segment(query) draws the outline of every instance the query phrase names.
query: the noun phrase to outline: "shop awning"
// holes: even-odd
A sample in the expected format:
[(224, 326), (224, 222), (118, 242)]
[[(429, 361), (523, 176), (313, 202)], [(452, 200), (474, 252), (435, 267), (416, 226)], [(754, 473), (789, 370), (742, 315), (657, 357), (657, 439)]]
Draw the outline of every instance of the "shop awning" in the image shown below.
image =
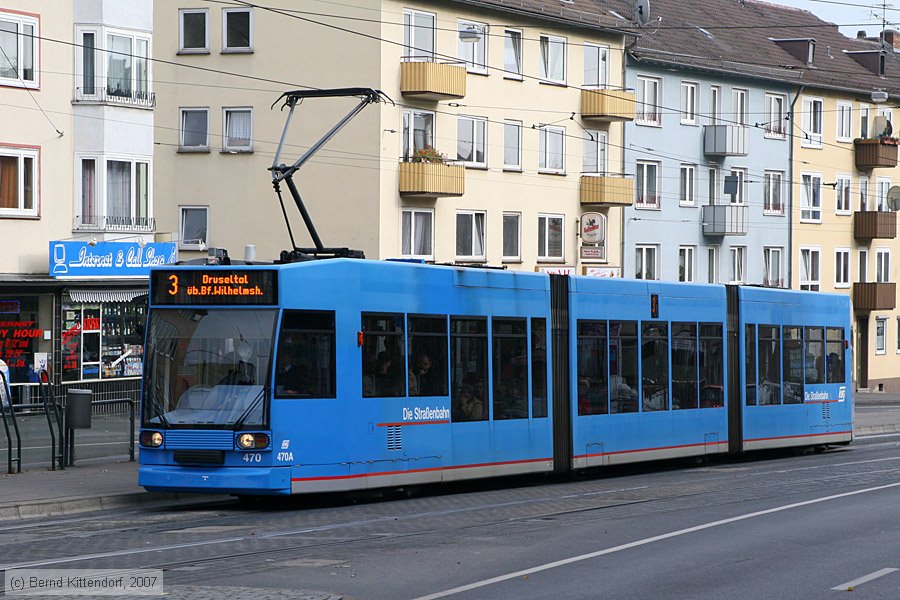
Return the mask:
[(147, 289), (130, 289), (126, 290), (118, 289), (70, 289), (66, 291), (73, 301), (86, 303), (113, 302), (129, 302), (137, 297), (148, 293)]

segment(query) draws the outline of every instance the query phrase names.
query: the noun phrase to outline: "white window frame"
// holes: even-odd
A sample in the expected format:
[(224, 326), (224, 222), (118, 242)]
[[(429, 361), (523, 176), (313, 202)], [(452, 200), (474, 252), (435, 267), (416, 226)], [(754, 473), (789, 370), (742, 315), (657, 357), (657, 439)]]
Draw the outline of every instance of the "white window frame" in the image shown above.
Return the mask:
[[(651, 209), (658, 210), (661, 208), (660, 189), (662, 163), (658, 161), (651, 161), (637, 160), (635, 164), (636, 173), (635, 178), (635, 191), (636, 195), (634, 208), (638, 209)], [(655, 173), (654, 180), (655, 184), (655, 194), (651, 196), (647, 171), (649, 167), (655, 167)], [(638, 182), (643, 181), (643, 188), (639, 187)], [(643, 169), (643, 175), (638, 174)]]
[[(0, 156), (15, 158), (17, 163), (17, 192), (18, 206), (14, 208), (0, 208), (0, 217), (37, 217), (40, 213), (40, 148), (28, 146), (13, 147), (7, 146), (0, 146)], [(30, 159), (32, 166), (32, 177), (31, 186), (32, 208), (25, 208), (25, 167), (26, 159)], [(11, 239), (14, 243), (18, 235), (13, 234)], [(20, 233), (19, 235), (27, 235)]]
[[(589, 42), (584, 42), (584, 83), (583, 87), (586, 89), (607, 89), (609, 80), (609, 56), (610, 50), (608, 46), (598, 44)], [(589, 75), (587, 70), (588, 58), (589, 53), (596, 53), (598, 67), (597, 78), (596, 82), (590, 81)]]
[[(523, 71), (523, 44), (524, 38), (522, 30), (518, 29), (506, 28), (504, 31), (504, 78), (520, 81), (524, 80)], [(507, 57), (510, 52), (517, 61), (517, 70), (510, 70)], [(518, 36), (518, 48), (513, 42), (514, 36)]]
[(719, 167), (715, 166), (708, 167), (708, 205), (715, 205), (719, 204), (720, 192), (720, 187), (719, 182), (721, 178), (721, 173)]
[[(179, 249), (192, 250), (204, 250), (209, 244), (209, 205), (179, 205)], [(206, 234), (205, 239), (185, 239), (184, 235), (185, 219), (185, 210), (204, 210), (206, 218)]]
[(787, 100), (785, 95), (771, 92), (766, 92), (765, 96), (767, 117), (764, 132), (764, 137), (771, 139), (786, 139), (786, 132), (785, 109)]
[[(485, 23), (464, 19), (457, 19), (457, 58), (465, 65), (467, 73), (488, 75), (488, 39), (487, 32), (489, 26)], [(459, 37), (460, 32), (472, 30), (480, 31), (478, 41), (464, 41)]]
[(729, 174), (729, 175), (738, 177), (737, 194), (733, 195), (733, 200), (729, 198), (729, 203), (735, 205), (746, 205), (748, 198), (747, 185), (748, 187), (748, 169), (745, 167), (732, 167)]
[[(116, 54), (111, 50), (110, 35), (129, 39), (131, 43), (131, 54), (129, 58), (131, 62), (131, 99), (146, 106), (150, 101), (153, 88), (153, 51), (152, 36), (144, 35), (127, 30), (106, 28), (101, 28), (99, 42), (96, 46), (96, 55), (102, 57), (102, 84), (108, 100), (116, 96), (109, 92), (109, 60)], [(139, 94), (139, 70), (136, 62), (141, 58), (138, 53), (138, 41), (147, 43), (147, 56), (143, 57), (146, 62), (147, 75), (146, 88), (143, 93), (148, 97), (142, 98)], [(90, 31), (88, 28), (83, 31)]]
[[(179, 39), (178, 54), (206, 54), (210, 53), (210, 21), (208, 8), (183, 8), (179, 10)], [(204, 14), (204, 43), (202, 47), (197, 47), (185, 48), (184, 16), (188, 14)]]
[[(764, 198), (763, 211), (764, 215), (780, 216), (784, 216), (785, 212), (784, 193), (784, 171), (765, 170), (764, 175)], [(773, 202), (773, 197), (777, 195), (777, 203)]]
[[(104, 54), (101, 50), (105, 47), (104, 35), (99, 27), (77, 27), (76, 32), (76, 39), (80, 46), (75, 48), (76, 64), (76, 99), (80, 98), (96, 99), (106, 86), (104, 73), (106, 66)], [(93, 35), (93, 51), (90, 56), (93, 72), (93, 79), (88, 86), (85, 79), (86, 73), (85, 52), (88, 46), (85, 40), (85, 35)]]
[[(222, 48), (221, 53), (252, 53), (254, 50), (254, 22), (253, 11), (251, 7), (238, 7), (234, 8), (222, 8), (222, 36), (221, 40)], [(248, 46), (227, 46), (227, 30), (228, 14), (245, 12), (249, 14), (248, 23)]]
[[(435, 224), (435, 213), (434, 209), (428, 208), (405, 207), (401, 209), (400, 238), (400, 249), (401, 255), (405, 258), (411, 258), (427, 260), (433, 260), (435, 243), (434, 233), (436, 229)], [(416, 220), (416, 213), (425, 213), (430, 214), (430, 236), (431, 244), (429, 254), (414, 254), (415, 246)], [(409, 244), (410, 252), (406, 254), (403, 253), (404, 232), (403, 231), (403, 214), (409, 213), (410, 217)]]
[(858, 283), (867, 283), (868, 263), (867, 265), (868, 257), (868, 249), (864, 248), (858, 248)]
[(876, 277), (875, 281), (878, 283), (888, 283), (892, 281), (891, 265), (892, 253), (890, 248), (879, 247), (875, 249), (876, 259)]
[[(455, 214), (456, 236), (459, 236), (459, 216), (470, 217), (472, 254), (459, 254), (455, 236), (454, 241), (454, 246), (457, 260), (466, 261), (484, 261), (487, 255), (486, 246), (488, 237), (486, 232), (487, 222), (487, 216), (485, 211), (471, 210), (457, 210)], [(475, 253), (475, 241), (477, 237), (477, 231), (476, 222), (480, 216), (482, 225), (481, 238), (481, 253)]]
[(102, 213), (106, 218), (107, 230), (120, 228), (110, 223), (109, 196), (109, 179), (108, 175), (110, 162), (122, 162), (130, 164), (130, 176), (131, 180), (130, 193), (130, 215), (132, 219), (136, 219), (138, 203), (137, 193), (138, 177), (138, 164), (147, 164), (147, 216), (148, 222), (147, 226), (136, 225), (132, 227), (125, 226), (120, 229), (128, 229), (151, 230), (150, 223), (153, 223), (153, 165), (150, 157), (139, 157), (123, 155), (106, 155), (97, 163), (102, 169), (102, 197)]
[(741, 284), (746, 282), (747, 266), (747, 246), (730, 246), (731, 275), (729, 284)]
[(859, 210), (864, 211), (871, 210), (871, 205), (869, 201), (869, 177), (866, 175), (860, 175), (858, 181), (858, 188), (859, 192), (858, 196), (859, 202)]
[[(520, 172), (523, 170), (522, 163), (522, 133), (523, 125), (521, 121), (507, 120), (504, 123), (504, 139), (503, 170), (510, 171)], [(516, 153), (516, 161), (512, 163), (507, 162), (507, 151), (514, 149)], [(510, 133), (514, 129), (513, 139), (515, 143), (514, 147), (509, 143), (511, 142)]]
[[(210, 148), (209, 142), (210, 136), (210, 128), (209, 107), (181, 107), (179, 110), (179, 151), (186, 152), (208, 152)], [(206, 126), (205, 143), (202, 145), (193, 145), (189, 146), (185, 145), (185, 115), (189, 112), (193, 112), (197, 113), (202, 112), (206, 115)]]
[(719, 279), (719, 254), (717, 246), (708, 246), (707, 260), (708, 272), (707, 282), (713, 284), (718, 283)]
[(888, 192), (892, 186), (892, 182), (891, 178), (883, 177), (876, 177), (876, 193), (875, 210), (884, 211), (890, 211), (887, 202), (887, 196)]
[[(566, 249), (565, 224), (565, 215), (559, 214), (547, 214), (539, 213), (538, 218), (538, 260), (542, 262), (564, 262)], [(552, 256), (549, 254), (550, 246), (550, 220), (559, 221), (560, 233), (560, 256)], [(540, 242), (540, 236), (541, 230), (543, 230), (544, 240), (543, 247)]]
[(818, 223), (822, 222), (822, 173), (801, 172), (801, 222)]
[(852, 176), (842, 174), (835, 177), (835, 211), (837, 215), (849, 216), (853, 214), (852, 207), (852, 198), (851, 194), (852, 180)]
[(853, 136), (852, 103), (840, 101), (836, 102), (836, 141), (841, 142), (853, 142)]
[[(800, 290), (809, 291), (819, 291), (821, 284), (821, 248), (817, 246), (801, 246), (799, 254), (800, 259), (799, 266), (799, 280)], [(804, 277), (804, 265), (806, 265), (806, 277)], [(815, 255), (816, 261), (812, 260)]]
[(696, 188), (697, 186), (697, 165), (693, 164), (681, 164), (679, 171), (679, 206), (690, 207), (697, 206)]
[[(815, 97), (802, 97), (801, 128), (801, 146), (807, 148), (822, 148), (823, 144), (824, 99)], [(818, 111), (814, 111), (814, 106), (818, 106)]]
[(699, 83), (687, 81), (681, 81), (681, 88), (680, 111), (680, 124), (685, 125), (698, 125), (698, 93)]
[[(521, 226), (522, 220), (522, 215), (518, 212), (504, 212), (503, 214), (501, 246), (502, 262), (521, 262), (521, 236), (522, 230)], [(516, 223), (516, 249), (517, 251), (515, 255), (506, 255), (506, 218), (514, 218)]]
[(876, 317), (875, 322), (875, 355), (882, 355), (886, 354), (887, 317)]
[[(413, 62), (418, 61), (433, 61), (435, 54), (435, 33), (437, 17), (435, 13), (419, 10), (403, 9), (404, 27), (403, 49), (404, 55), (400, 60)], [(424, 31), (423, 35), (430, 36), (430, 50), (427, 51), (420, 47), (421, 41), (415, 33)], [(431, 26), (427, 28), (416, 25), (416, 16), (423, 16), (431, 19)]]
[[(75, 158), (75, 188), (76, 192), (75, 213), (75, 229), (91, 229), (99, 227), (103, 214), (103, 206), (106, 202), (101, 199), (103, 176), (100, 171), (105, 168), (102, 156), (95, 154), (77, 154)], [(86, 215), (85, 206), (84, 171), (84, 162), (92, 162), (94, 167), (92, 197), (89, 202), (93, 207), (93, 211)]]
[(696, 264), (695, 258), (696, 252), (696, 246), (679, 246), (678, 281), (685, 282), (695, 282)]
[[(584, 130), (582, 170), (582, 174), (597, 175), (604, 175), (607, 171), (607, 132), (598, 130)], [(590, 156), (594, 160), (589, 160)]]
[[(634, 124), (647, 126), (662, 127), (662, 117), (660, 104), (662, 96), (662, 78), (638, 75), (637, 80), (637, 112)], [(656, 89), (652, 99), (648, 99), (648, 90)]]
[(859, 117), (860, 137), (864, 139), (869, 137), (871, 126), (870, 122), (871, 108), (868, 104), (860, 104), (858, 108)]
[(401, 114), (401, 124), (400, 128), (401, 138), (401, 154), (404, 160), (408, 161), (413, 159), (417, 150), (415, 146), (415, 121), (416, 115), (424, 115), (430, 117), (431, 128), (430, 143), (426, 143), (425, 146), (434, 149), (434, 145), (436, 126), (435, 112), (431, 111), (418, 109), (404, 109)]
[(717, 124), (721, 121), (722, 115), (721, 100), (722, 94), (722, 90), (721, 86), (715, 85), (710, 85), (710, 92), (709, 123), (713, 125)]
[[(252, 107), (246, 106), (244, 107), (223, 107), (222, 118), (222, 149), (228, 152), (237, 152), (244, 153), (253, 151), (253, 135), (255, 120)], [(229, 135), (228, 126), (228, 114), (235, 112), (249, 112), (250, 116), (250, 134), (247, 145), (234, 145), (228, 144)]]
[(740, 88), (732, 88), (732, 115), (734, 123), (743, 126), (747, 126), (749, 122), (749, 90)]
[[(562, 85), (566, 85), (567, 63), (567, 38), (563, 37), (546, 34), (541, 34), (539, 38), (540, 50), (540, 82)], [(553, 78), (549, 72), (551, 60), (551, 50), (558, 47), (557, 44), (562, 44), (562, 78)], [(544, 49), (546, 46), (546, 63), (544, 59), (545, 53)]]
[(834, 274), (834, 285), (835, 289), (847, 289), (851, 287), (851, 272), (850, 259), (851, 249), (848, 247), (835, 247)]
[[(783, 275), (783, 259), (784, 251), (783, 247), (763, 247), (764, 269), (763, 286), (782, 288), (784, 286)], [(779, 276), (774, 277), (775, 273)]]
[[(635, 244), (635, 279), (654, 281), (660, 280), (659, 267), (659, 256), (660, 246), (657, 244)], [(652, 273), (653, 277), (647, 277), (648, 265), (652, 266)]]
[[(565, 174), (566, 170), (566, 127), (545, 125), (540, 127), (538, 132), (539, 138), (539, 173), (558, 174)], [(551, 136), (558, 136), (561, 143), (560, 157), (561, 163), (561, 168), (556, 168), (549, 166), (551, 157), (550, 144)]]
[[(0, 21), (16, 24), (17, 50), (16, 63), (16, 77), (0, 77), (0, 86), (17, 87), (36, 89), (40, 87), (40, 72), (41, 68), (40, 51), (41, 46), (40, 42), (42, 33), (40, 27), (40, 20), (34, 16), (21, 13), (0, 12)], [(26, 40), (24, 29), (27, 25), (32, 27), (31, 45), (32, 65), (32, 79), (25, 79), (25, 74), (23, 66)]]
[[(487, 118), (481, 117), (459, 115), (457, 118), (457, 160), (467, 167), (486, 169), (488, 163)], [(468, 161), (463, 158), (459, 153), (459, 149), (461, 141), (460, 135), (460, 130), (468, 130), (472, 137), (472, 160)], [(482, 161), (477, 160), (479, 148), (480, 148), (483, 159)]]

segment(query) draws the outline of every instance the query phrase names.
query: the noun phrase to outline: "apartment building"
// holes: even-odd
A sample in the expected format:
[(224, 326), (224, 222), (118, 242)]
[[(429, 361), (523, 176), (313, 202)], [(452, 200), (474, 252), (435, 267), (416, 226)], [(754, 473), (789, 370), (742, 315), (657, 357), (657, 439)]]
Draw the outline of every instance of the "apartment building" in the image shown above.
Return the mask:
[[(548, 9), (542, 3), (377, 1), (332, 6), (321, 16), (298, 15), (287, 0), (268, 3), (266, 9), (164, 0), (155, 2), (155, 39), (157, 92), (156, 192), (160, 230), (172, 231), (185, 258), (214, 245), (239, 258), (245, 245), (253, 244), (260, 259), (270, 259), (292, 244), (268, 173), (286, 116), (275, 99), (289, 89), (364, 87), (382, 90), (392, 101), (366, 108), (294, 176), (324, 245), (358, 247), (371, 259), (399, 258), (607, 276), (621, 275), (621, 206), (632, 203), (633, 179), (624, 173), (623, 123), (633, 118), (634, 94), (623, 90), (623, 33), (590, 2), (579, 0)], [(357, 99), (307, 99), (296, 110), (283, 162), (289, 164), (356, 104)], [(297, 247), (312, 245), (288, 196), (287, 211)]]

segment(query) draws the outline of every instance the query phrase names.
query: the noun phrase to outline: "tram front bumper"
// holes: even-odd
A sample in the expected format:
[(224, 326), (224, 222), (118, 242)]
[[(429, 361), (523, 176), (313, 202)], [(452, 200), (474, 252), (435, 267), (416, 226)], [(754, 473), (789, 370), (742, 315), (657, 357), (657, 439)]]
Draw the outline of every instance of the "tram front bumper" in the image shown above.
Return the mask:
[(156, 465), (142, 465), (139, 470), (139, 485), (151, 492), (169, 492), (214, 493), (244, 495), (286, 495), (291, 493), (291, 467), (191, 467)]

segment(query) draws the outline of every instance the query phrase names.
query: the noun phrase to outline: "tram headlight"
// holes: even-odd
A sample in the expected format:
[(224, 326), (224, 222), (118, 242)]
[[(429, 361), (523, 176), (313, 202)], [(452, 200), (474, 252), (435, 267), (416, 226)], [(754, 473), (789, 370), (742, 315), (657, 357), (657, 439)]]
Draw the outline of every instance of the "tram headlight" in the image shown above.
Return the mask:
[(245, 433), (238, 436), (237, 442), (239, 447), (243, 449), (252, 449), (254, 446), (254, 435), (249, 433)]
[(140, 442), (141, 446), (152, 448), (157, 448), (163, 445), (163, 435), (157, 431), (143, 431), (140, 435)]
[(265, 449), (269, 444), (269, 436), (264, 433), (243, 433), (237, 436), (236, 441), (238, 448), (243, 450), (256, 449)]

